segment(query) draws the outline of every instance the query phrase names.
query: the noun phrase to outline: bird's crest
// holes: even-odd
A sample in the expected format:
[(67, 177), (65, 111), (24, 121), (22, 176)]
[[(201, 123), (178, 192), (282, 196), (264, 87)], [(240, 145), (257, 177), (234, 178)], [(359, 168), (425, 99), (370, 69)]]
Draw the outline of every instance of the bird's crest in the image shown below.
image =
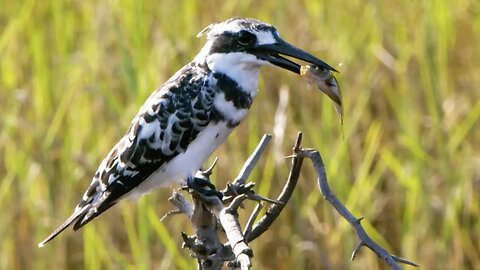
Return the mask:
[(210, 33), (215, 34), (221, 33), (226, 30), (237, 31), (241, 29), (248, 29), (258, 31), (262, 31), (275, 29), (273, 26), (252, 18), (243, 18), (235, 17), (227, 20), (214, 23), (210, 24), (197, 34), (197, 37), (201, 37), (205, 35), (209, 35)]

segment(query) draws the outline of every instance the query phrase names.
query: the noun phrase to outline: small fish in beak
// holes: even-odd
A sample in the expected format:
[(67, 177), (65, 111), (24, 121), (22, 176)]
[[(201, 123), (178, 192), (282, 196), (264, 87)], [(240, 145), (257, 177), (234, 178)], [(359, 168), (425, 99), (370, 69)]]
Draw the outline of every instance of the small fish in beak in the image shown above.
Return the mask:
[(300, 67), (300, 75), (307, 78), (308, 84), (314, 84), (334, 102), (335, 109), (339, 115), (341, 119), (341, 123), (343, 124), (343, 114), (342, 99), (340, 90), (339, 85), (331, 70), (324, 69), (314, 65), (305, 65)]

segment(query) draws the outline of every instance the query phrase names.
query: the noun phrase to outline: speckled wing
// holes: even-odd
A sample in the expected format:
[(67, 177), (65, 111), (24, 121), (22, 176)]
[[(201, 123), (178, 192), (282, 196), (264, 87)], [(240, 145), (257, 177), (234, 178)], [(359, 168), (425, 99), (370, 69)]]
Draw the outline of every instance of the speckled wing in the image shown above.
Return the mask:
[(85, 217), (79, 218), (74, 226), (75, 230), (79, 228), (117, 202), (117, 200), (132, 190), (159, 168), (180, 153), (184, 153), (190, 142), (195, 139), (199, 132), (208, 125), (210, 112), (213, 105), (213, 90), (208, 87), (208, 76), (205, 70), (192, 64), (182, 69), (160, 89), (151, 95), (132, 122), (128, 132), (112, 150), (99, 167), (91, 184), (76, 209), (80, 209), (87, 205), (91, 205), (90, 210), (85, 212)]
[(133, 120), (126, 135), (117, 143), (102, 162), (96, 172), (89, 187), (72, 215), (54, 232), (41, 243), (42, 246), (75, 221), (74, 230), (78, 229), (112, 206), (120, 199), (141, 183), (163, 165), (179, 154), (185, 152), (189, 144), (209, 123), (209, 116), (213, 105), (214, 91), (208, 85), (209, 80), (207, 71), (200, 67), (190, 64), (180, 70), (159, 89), (152, 94), (147, 100)]

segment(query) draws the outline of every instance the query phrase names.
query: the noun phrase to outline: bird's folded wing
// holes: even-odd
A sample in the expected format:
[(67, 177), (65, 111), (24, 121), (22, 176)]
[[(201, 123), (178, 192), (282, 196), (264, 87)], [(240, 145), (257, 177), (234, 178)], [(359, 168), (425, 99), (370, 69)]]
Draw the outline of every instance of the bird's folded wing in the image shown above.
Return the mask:
[(127, 134), (117, 143), (100, 165), (90, 185), (79, 204), (77, 205), (76, 210), (84, 209), (83, 214), (78, 217), (73, 230), (78, 229), (115, 204), (118, 200), (140, 184), (159, 168), (180, 153), (184, 152), (192, 140), (208, 125), (210, 112), (213, 105), (213, 91), (206, 89), (208, 83), (206, 76), (202, 76), (192, 67), (186, 66), (181, 70), (161, 88), (151, 95), (132, 122)]

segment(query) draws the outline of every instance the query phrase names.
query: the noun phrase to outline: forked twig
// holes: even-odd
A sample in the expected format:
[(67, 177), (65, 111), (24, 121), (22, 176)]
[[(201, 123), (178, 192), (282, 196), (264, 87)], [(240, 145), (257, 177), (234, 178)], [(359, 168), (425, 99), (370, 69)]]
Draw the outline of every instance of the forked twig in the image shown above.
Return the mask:
[[(390, 254), (368, 236), (361, 224), (363, 217), (357, 218), (340, 202), (329, 187), (322, 158), (317, 150), (301, 148), (302, 134), (299, 132), (293, 151), (291, 168), (288, 178), (281, 193), (276, 200), (268, 199), (254, 193), (253, 188), (255, 184), (246, 182), (251, 172), (255, 166), (271, 138), (268, 134), (264, 136), (253, 153), (245, 163), (235, 180), (222, 191), (223, 201), (216, 196), (207, 196), (194, 191), (190, 191), (194, 202), (193, 206), (181, 196), (174, 193), (171, 202), (179, 209), (169, 214), (185, 213), (191, 220), (196, 232), (195, 236), (189, 236), (182, 234), (184, 245), (194, 252), (194, 257), (198, 259), (199, 269), (221, 269), (224, 262), (228, 262), (228, 266), (233, 268), (250, 269), (252, 265), (253, 252), (248, 244), (267, 231), (283, 210), (291, 197), (298, 181), (304, 158), (309, 158), (312, 162), (318, 177), (318, 185), (325, 199), (334, 207), (337, 212), (351, 224), (360, 240), (352, 254), (352, 261), (362, 246), (366, 246), (374, 252), (394, 270), (401, 269), (397, 262), (414, 266), (418, 266), (410, 261)], [(250, 216), (243, 233), (242, 233), (238, 219), (238, 209), (246, 199), (257, 201), (258, 204)], [(228, 242), (224, 244), (221, 243), (217, 234), (218, 230), (215, 220), (219, 220), (227, 236)], [(272, 203), (268, 208), (265, 214), (254, 224), (263, 206), (263, 201)], [(201, 173), (207, 180), (214, 166), (213, 164), (209, 169)]]
[[(190, 218), (196, 234), (193, 236), (189, 236), (182, 234), (184, 241), (184, 246), (194, 252), (194, 257), (197, 258), (199, 269), (221, 269), (224, 262), (228, 262), (228, 266), (235, 268), (250, 269), (252, 265), (253, 252), (246, 241), (238, 220), (238, 209), (242, 204), (245, 199), (258, 201), (260, 206), (263, 201), (274, 203), (278, 202), (253, 193), (254, 183), (245, 183), (271, 139), (271, 135), (265, 134), (254, 151), (246, 162), (236, 178), (222, 192), (224, 199), (222, 202), (217, 196), (207, 196), (193, 190), (189, 190), (193, 200), (193, 207), (188, 202), (185, 204), (182, 196), (174, 192), (169, 201), (176, 206), (177, 210), (171, 211), (164, 216), (170, 216), (177, 213), (185, 213)], [(215, 220), (218, 220), (226, 234), (228, 242), (223, 244), (219, 241), (218, 232), (218, 227)], [(217, 161), (216, 158), (212, 165), (207, 170), (198, 172), (197, 175), (203, 179), (208, 179)], [(255, 220), (258, 211), (252, 214), (251, 219)], [(250, 230), (251, 225), (247, 225), (246, 231)], [(225, 206), (226, 202), (230, 205)]]
[(406, 264), (413, 266), (419, 266), (416, 264), (408, 260), (392, 255), (370, 238), (363, 228), (361, 224), (363, 217), (357, 218), (348, 210), (334, 194), (329, 186), (323, 161), (318, 150), (312, 149), (300, 149), (296, 155), (300, 158), (305, 157), (311, 160), (315, 169), (318, 179), (318, 185), (324, 197), (335, 209), (338, 213), (352, 225), (360, 241), (356, 246), (352, 254), (352, 260), (354, 259), (359, 249), (363, 246), (365, 246), (372, 250), (376, 255), (387, 263), (393, 270), (400, 270), (401, 268), (396, 262)]
[[(292, 195), (298, 181), (303, 160), (302, 158), (293, 158), (291, 167), (289, 175), (285, 185), (280, 195), (278, 196), (277, 201), (284, 203), (282, 204), (278, 203), (270, 206), (269, 207), (264, 215), (253, 227), (251, 231), (247, 234), (245, 236), (247, 242), (250, 242), (254, 240), (266, 231), (277, 218), (280, 214), (289, 200)], [(296, 143), (293, 149), (295, 153), (301, 146), (302, 134), (299, 132)]]

